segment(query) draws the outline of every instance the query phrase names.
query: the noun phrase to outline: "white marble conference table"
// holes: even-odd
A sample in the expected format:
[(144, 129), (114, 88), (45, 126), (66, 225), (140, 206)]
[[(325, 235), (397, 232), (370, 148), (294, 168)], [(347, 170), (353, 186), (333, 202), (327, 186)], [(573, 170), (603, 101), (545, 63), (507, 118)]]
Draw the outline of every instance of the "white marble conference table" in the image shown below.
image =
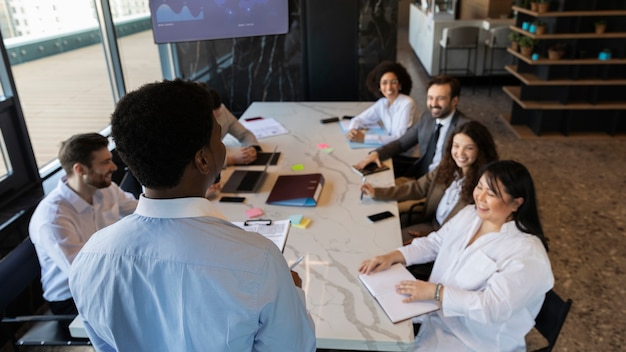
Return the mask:
[[(290, 264), (303, 255), (305, 260), (295, 269), (301, 277), (307, 300), (307, 307), (315, 322), (318, 348), (381, 351), (408, 351), (414, 340), (411, 320), (393, 324), (359, 281), (357, 268), (363, 260), (401, 246), (401, 235), (396, 202), (378, 202), (365, 197), (361, 203), (359, 187), (362, 178), (350, 168), (372, 149), (350, 149), (337, 123), (321, 124), (320, 119), (336, 116), (356, 115), (372, 104), (368, 102), (254, 102), (243, 114), (242, 119), (258, 116), (275, 119), (288, 129), (289, 133), (259, 140), (264, 151), (272, 151), (276, 145), (281, 153), (278, 165), (268, 167), (268, 175), (260, 191), (254, 194), (238, 194), (246, 197), (245, 203), (213, 203), (232, 221), (246, 221), (245, 209), (260, 208), (265, 212), (262, 218), (281, 220), (299, 214), (313, 220), (307, 229), (291, 228), (284, 253), (286, 259)], [(265, 202), (278, 175), (313, 173), (323, 173), (325, 182), (317, 207), (298, 207), (269, 205)], [(393, 171), (389, 170), (368, 176), (367, 181), (377, 186), (393, 186)], [(386, 210), (391, 211), (396, 217), (373, 223), (369, 222), (366, 216)], [(222, 172), (222, 182), (226, 182), (233, 168), (229, 167)], [(334, 150), (329, 153), (318, 148), (324, 143)], [(292, 171), (292, 165), (303, 164), (303, 171)], [(252, 166), (245, 169), (258, 169), (263, 167)], [(226, 139), (225, 144), (230, 148), (232, 144)]]

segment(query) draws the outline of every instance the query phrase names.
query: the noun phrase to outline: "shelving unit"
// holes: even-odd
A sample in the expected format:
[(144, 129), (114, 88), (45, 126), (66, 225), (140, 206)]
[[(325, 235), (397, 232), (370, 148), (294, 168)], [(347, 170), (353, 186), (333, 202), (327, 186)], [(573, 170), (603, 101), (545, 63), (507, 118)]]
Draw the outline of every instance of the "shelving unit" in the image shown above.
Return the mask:
[[(520, 81), (520, 86), (505, 86), (502, 90), (514, 100), (509, 122), (514, 125), (526, 125), (537, 135), (548, 132), (556, 132), (567, 135), (573, 132), (601, 132), (613, 135), (626, 132), (626, 73), (626, 5), (624, 1), (594, 0), (582, 2), (562, 0), (558, 1), (553, 0), (549, 12), (539, 13), (513, 5), (517, 20), (510, 30), (537, 40), (534, 60), (510, 49), (507, 51), (516, 58), (517, 64), (506, 66), (506, 70)], [(522, 29), (522, 22), (532, 23), (539, 19), (547, 24), (546, 33), (538, 35)], [(548, 48), (555, 43), (566, 44), (566, 55), (561, 59), (547, 59)], [(593, 23), (600, 19), (607, 20), (607, 33), (595, 34)], [(612, 59), (599, 59), (598, 54), (606, 48), (611, 49)]]

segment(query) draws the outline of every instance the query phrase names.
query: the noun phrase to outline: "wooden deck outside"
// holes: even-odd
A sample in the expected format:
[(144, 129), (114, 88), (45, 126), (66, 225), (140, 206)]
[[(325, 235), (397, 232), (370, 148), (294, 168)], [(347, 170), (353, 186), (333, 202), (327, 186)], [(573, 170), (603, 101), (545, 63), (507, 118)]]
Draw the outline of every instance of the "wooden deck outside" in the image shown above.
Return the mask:
[[(114, 107), (114, 103), (102, 45), (93, 45), (84, 48), (13, 66), (12, 69), (27, 126), (37, 162), (40, 167), (56, 158), (60, 142), (77, 133), (98, 132), (109, 124), (109, 118)], [(162, 76), (157, 44), (154, 44), (151, 30), (120, 38), (119, 44), (127, 91), (131, 91), (145, 83), (161, 80)]]

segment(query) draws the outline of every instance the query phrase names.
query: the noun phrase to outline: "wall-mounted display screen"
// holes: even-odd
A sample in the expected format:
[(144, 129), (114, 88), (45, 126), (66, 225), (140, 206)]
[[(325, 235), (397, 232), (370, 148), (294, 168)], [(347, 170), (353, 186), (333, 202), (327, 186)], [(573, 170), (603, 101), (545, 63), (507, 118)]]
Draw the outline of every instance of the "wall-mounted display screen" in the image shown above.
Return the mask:
[(150, 0), (150, 8), (155, 44), (165, 43), (230, 38), (278, 34), (288, 33), (288, 0)]

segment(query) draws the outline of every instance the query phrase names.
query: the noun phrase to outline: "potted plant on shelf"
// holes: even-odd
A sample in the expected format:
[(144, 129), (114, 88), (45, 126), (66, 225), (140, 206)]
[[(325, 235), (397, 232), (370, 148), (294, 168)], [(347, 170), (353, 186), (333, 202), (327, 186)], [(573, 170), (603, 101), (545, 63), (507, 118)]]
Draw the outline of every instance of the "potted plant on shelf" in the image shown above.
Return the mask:
[(521, 37), (521, 34), (517, 32), (513, 31), (511, 31), (508, 36), (509, 41), (510, 39), (511, 50), (518, 52), (519, 50), (519, 45), (518, 43)]
[(551, 46), (548, 50), (548, 58), (552, 60), (557, 60), (561, 58), (562, 58), (565, 53), (566, 45), (565, 43), (555, 43), (555, 44)]
[(524, 56), (530, 58), (532, 54), (533, 49), (536, 43), (536, 41), (532, 38), (528, 36), (522, 36), (519, 40), (520, 53)]
[(533, 26), (535, 27), (535, 34), (537, 35), (541, 35), (545, 33), (546, 27), (546, 23), (540, 20), (537, 20), (533, 22)]
[(531, 0), (530, 5), (530, 10), (536, 12), (538, 11), (538, 1), (540, 0)]
[(537, 0), (538, 4), (537, 5), (537, 12), (539, 13), (543, 13), (548, 11), (549, 10), (550, 2), (549, 0)]
[(599, 20), (594, 23), (595, 27), (595, 33), (600, 34), (604, 33), (606, 30), (606, 28), (607, 24), (605, 20)]

